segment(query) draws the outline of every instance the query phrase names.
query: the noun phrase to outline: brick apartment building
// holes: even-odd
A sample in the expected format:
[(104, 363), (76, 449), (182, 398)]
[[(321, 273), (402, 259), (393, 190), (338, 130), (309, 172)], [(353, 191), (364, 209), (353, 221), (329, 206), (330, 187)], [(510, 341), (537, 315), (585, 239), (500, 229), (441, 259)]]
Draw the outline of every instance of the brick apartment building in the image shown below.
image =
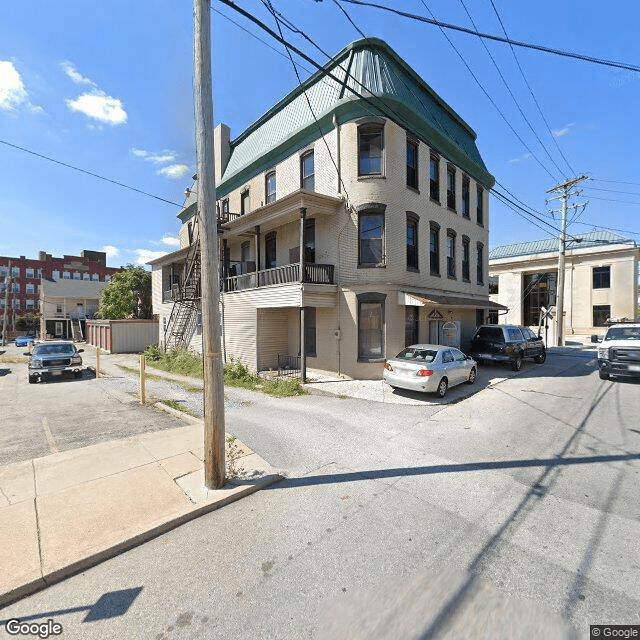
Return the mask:
[[(106, 252), (83, 250), (79, 256), (62, 255), (64, 257), (55, 257), (43, 251), (39, 252), (37, 259), (31, 259), (24, 256), (16, 257), (0, 256), (0, 326), (4, 312), (7, 305), (7, 331), (15, 331), (15, 320), (20, 316), (39, 313), (40, 309), (41, 280), (62, 281), (76, 281), (109, 282), (113, 274), (119, 272), (121, 268), (106, 267)], [(7, 295), (7, 284), (10, 280), (11, 286)], [(9, 268), (11, 268), (11, 275), (9, 279)]]
[[(214, 131), (218, 232), (221, 251), (221, 306), (224, 358), (243, 362), (250, 370), (308, 367), (355, 378), (380, 379), (385, 358), (396, 354), (407, 344), (427, 342), (466, 347), (477, 324), (485, 323), (488, 310), (507, 309), (489, 300), (487, 276), (489, 192), (495, 182), (478, 152), (475, 132), (383, 41), (370, 37), (350, 45), (232, 141), (229, 128), (221, 123)], [(167, 347), (183, 346), (200, 351), (202, 335), (195, 188), (179, 214), (181, 250), (151, 261), (154, 313), (160, 314), (159, 341)]]

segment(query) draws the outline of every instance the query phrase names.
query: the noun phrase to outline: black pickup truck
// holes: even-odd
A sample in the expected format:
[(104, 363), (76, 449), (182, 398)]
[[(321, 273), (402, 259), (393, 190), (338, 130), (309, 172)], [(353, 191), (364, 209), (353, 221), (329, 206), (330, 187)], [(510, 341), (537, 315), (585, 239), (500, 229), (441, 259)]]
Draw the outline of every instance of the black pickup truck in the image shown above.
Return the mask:
[(515, 325), (483, 325), (478, 327), (471, 342), (470, 355), (481, 365), (484, 361), (506, 362), (511, 363), (512, 370), (519, 371), (525, 358), (531, 358), (537, 363), (542, 364), (546, 359), (546, 350), (542, 339), (526, 327)]

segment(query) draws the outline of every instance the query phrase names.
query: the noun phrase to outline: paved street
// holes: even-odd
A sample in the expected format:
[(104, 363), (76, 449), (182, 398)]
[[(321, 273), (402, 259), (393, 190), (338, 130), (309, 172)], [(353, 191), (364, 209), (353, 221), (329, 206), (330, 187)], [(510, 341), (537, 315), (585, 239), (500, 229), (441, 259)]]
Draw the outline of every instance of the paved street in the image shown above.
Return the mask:
[[(279, 399), (257, 395), (227, 416), (229, 430), (288, 477), (271, 488), (187, 524), (140, 547), (1, 610), (0, 617), (42, 621), (50, 617), (63, 624), (65, 638), (317, 638), (330, 621), (343, 621), (342, 629), (354, 629), (393, 601), (404, 585), (422, 585), (405, 621), (421, 638), (481, 637), (483, 615), (505, 623), (505, 637), (549, 638), (567, 619), (582, 639), (588, 637), (588, 624), (640, 623), (640, 431), (640, 384), (598, 380), (592, 353), (551, 355), (544, 366), (527, 365), (521, 373), (451, 406), (406, 406), (313, 396)], [(495, 596), (484, 601), (477, 595), (489, 592)], [(419, 628), (424, 619), (433, 620), (428, 628)], [(475, 610), (478, 601), (493, 603)], [(430, 607), (429, 617), (416, 614)], [(515, 634), (519, 622), (525, 634)]]

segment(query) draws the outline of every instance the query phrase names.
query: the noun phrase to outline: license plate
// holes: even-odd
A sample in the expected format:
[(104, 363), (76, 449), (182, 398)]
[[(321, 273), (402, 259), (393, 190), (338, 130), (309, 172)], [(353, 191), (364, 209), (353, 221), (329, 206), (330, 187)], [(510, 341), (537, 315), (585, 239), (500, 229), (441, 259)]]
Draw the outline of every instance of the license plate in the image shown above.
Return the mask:
[(63, 372), (61, 371), (53, 371), (52, 370), (51, 375), (57, 376), (62, 375)]
[(629, 365), (628, 368), (629, 371), (638, 372), (640, 372), (640, 365)]

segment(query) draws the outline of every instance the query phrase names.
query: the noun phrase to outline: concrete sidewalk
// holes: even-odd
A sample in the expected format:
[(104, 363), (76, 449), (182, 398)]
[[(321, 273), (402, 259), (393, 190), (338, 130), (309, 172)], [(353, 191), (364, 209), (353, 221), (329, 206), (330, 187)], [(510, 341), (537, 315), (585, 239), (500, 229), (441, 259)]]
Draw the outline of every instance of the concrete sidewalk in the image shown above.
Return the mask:
[(0, 468), (0, 585), (0, 606), (43, 588), (165, 532), (190, 520), (254, 492), (280, 479), (280, 475), (261, 458), (237, 440), (227, 444), (227, 461), (231, 450), (239, 476), (220, 490), (207, 491), (203, 483), (203, 425), (200, 420), (189, 425), (170, 430), (141, 435), (56, 454)]

